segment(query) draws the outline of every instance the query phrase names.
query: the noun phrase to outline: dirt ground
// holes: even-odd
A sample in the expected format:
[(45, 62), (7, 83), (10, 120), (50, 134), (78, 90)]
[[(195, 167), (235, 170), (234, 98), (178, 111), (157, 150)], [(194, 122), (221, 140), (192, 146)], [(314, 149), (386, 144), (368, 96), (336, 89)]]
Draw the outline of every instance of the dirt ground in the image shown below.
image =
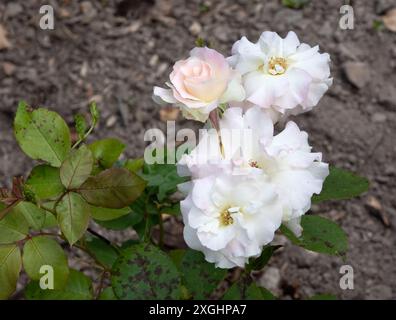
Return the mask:
[[(370, 178), (371, 188), (367, 194), (358, 199), (314, 206), (312, 211), (337, 221), (349, 235), (350, 247), (346, 263), (338, 258), (310, 253), (292, 246), (280, 237), (278, 241), (285, 243), (285, 248), (277, 253), (263, 272), (257, 275), (258, 281), (285, 299), (302, 298), (321, 293), (332, 293), (343, 299), (396, 299), (396, 143), (396, 32), (373, 28), (373, 23), (392, 6), (396, 7), (395, 1), (352, 1), (356, 21), (353, 30), (341, 30), (338, 24), (340, 17), (339, 9), (343, 1), (313, 1), (301, 10), (288, 9), (281, 5), (281, 1), (247, 0), (228, 1), (224, 0), (171, 0), (131, 1), (127, 0), (77, 1), (1, 0), (0, 5), (0, 24), (6, 30), (9, 47), (0, 49), (0, 184), (8, 184), (11, 176), (27, 174), (31, 164), (18, 148), (12, 133), (12, 119), (19, 100), (24, 99), (33, 105), (49, 107), (59, 112), (71, 122), (73, 113), (86, 112), (89, 99), (97, 100), (104, 118), (95, 136), (116, 136), (128, 143), (126, 156), (141, 156), (145, 145), (143, 138), (145, 130), (155, 127), (164, 128), (159, 116), (159, 107), (151, 100), (152, 86), (164, 84), (175, 60), (185, 56), (192, 47), (197, 36), (209, 40), (213, 46), (223, 53), (229, 56), (232, 43), (244, 35), (254, 42), (264, 30), (276, 31), (284, 37), (289, 30), (294, 30), (303, 42), (320, 45), (321, 50), (330, 53), (332, 61), (331, 67), (334, 84), (315, 111), (296, 118), (296, 122), (310, 134), (310, 141), (315, 150), (323, 152), (325, 161), (355, 171)], [(48, 2), (54, 7), (56, 17), (54, 30), (39, 29), (39, 6)], [(354, 268), (354, 290), (341, 290), (339, 284), (339, 269), (345, 263)], [(196, 124), (180, 119), (180, 127), (197, 127)]]

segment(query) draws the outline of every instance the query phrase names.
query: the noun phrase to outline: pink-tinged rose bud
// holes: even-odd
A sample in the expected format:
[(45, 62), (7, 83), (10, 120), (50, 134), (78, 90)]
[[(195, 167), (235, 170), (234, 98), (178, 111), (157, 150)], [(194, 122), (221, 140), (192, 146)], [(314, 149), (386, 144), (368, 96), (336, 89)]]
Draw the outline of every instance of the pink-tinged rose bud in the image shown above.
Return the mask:
[(180, 106), (184, 115), (187, 119), (191, 119), (203, 122), (207, 120), (210, 112), (216, 108), (219, 104), (231, 101), (239, 101), (243, 100), (245, 96), (243, 88), (241, 85), (241, 78), (235, 71), (231, 69), (224, 56), (212, 49), (206, 47), (202, 48), (195, 48), (191, 51), (188, 59), (176, 62), (170, 75), (170, 83), (166, 83), (171, 89), (165, 89), (154, 86), (154, 99), (158, 102), (174, 103)]

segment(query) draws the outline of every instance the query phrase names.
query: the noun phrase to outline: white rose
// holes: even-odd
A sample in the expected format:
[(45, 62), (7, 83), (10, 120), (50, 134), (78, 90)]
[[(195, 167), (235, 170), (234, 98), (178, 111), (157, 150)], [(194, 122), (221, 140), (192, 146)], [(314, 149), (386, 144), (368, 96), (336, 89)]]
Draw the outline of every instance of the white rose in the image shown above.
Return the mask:
[(285, 114), (296, 114), (310, 110), (316, 105), (332, 83), (329, 66), (330, 58), (327, 53), (320, 54), (318, 46), (312, 47), (299, 41), (295, 33), (290, 31), (284, 40), (276, 32), (263, 32), (257, 44), (250, 42), (245, 36), (233, 45), (232, 56), (227, 59), (233, 67), (242, 74), (244, 87), (246, 92), (246, 104), (257, 105), (272, 113), (277, 113), (279, 117)]
[(261, 253), (262, 247), (273, 240), (275, 231), (279, 228), (282, 218), (282, 209), (274, 189), (265, 179), (258, 179), (257, 177), (221, 175), (217, 176), (211, 176), (196, 180), (180, 186), (185, 192), (189, 192), (187, 198), (181, 202), (181, 209), (185, 226), (184, 231), (184, 238), (189, 247), (203, 252), (207, 261), (214, 263), (221, 268), (244, 267), (250, 257), (258, 257)]

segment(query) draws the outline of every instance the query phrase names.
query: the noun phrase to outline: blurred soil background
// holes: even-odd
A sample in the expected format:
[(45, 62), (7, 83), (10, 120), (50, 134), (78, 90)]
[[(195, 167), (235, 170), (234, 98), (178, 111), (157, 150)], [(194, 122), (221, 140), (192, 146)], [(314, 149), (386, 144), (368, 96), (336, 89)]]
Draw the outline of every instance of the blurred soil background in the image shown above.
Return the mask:
[[(267, 267), (255, 275), (258, 282), (284, 299), (302, 299), (319, 293), (332, 293), (343, 299), (396, 299), (396, 289), (396, 51), (395, 0), (348, 1), (354, 8), (354, 30), (339, 29), (340, 7), (346, 2), (313, 0), (300, 9), (291, 9), (284, 6), (280, 0), (189, 0), (104, 0), (78, 1), (0, 0), (0, 185), (9, 185), (12, 176), (28, 174), (32, 164), (18, 147), (13, 136), (12, 121), (19, 100), (23, 99), (33, 106), (44, 106), (56, 110), (72, 124), (73, 113), (87, 113), (89, 101), (96, 100), (102, 112), (102, 122), (94, 137), (114, 136), (122, 139), (128, 146), (124, 157), (141, 157), (145, 146), (144, 131), (151, 128), (165, 129), (165, 119), (173, 115), (160, 109), (151, 99), (153, 85), (163, 85), (175, 61), (186, 56), (200, 36), (225, 55), (229, 55), (233, 42), (245, 35), (252, 41), (256, 41), (263, 30), (273, 30), (285, 36), (289, 30), (295, 30), (301, 41), (312, 45), (319, 44), (322, 52), (329, 52), (333, 61), (331, 67), (334, 84), (314, 111), (294, 119), (310, 136), (310, 142), (316, 151), (323, 152), (325, 161), (357, 172), (368, 177), (371, 182), (370, 192), (358, 199), (313, 206), (312, 212), (332, 219), (341, 224), (349, 236), (350, 247), (346, 262), (336, 257), (328, 257), (296, 248), (280, 235), (276, 240), (286, 246), (277, 252)], [(55, 14), (55, 30), (41, 30), (39, 9), (42, 4), (52, 4)], [(182, 225), (176, 221), (169, 221), (167, 239), (169, 248), (183, 246)], [(340, 290), (340, 266), (347, 263), (354, 268), (354, 290)], [(117, 241), (127, 240), (133, 231), (126, 231), (117, 236), (115, 232), (106, 233)], [(88, 270), (91, 262), (77, 256), (71, 263)], [(197, 124), (182, 119), (179, 114), (178, 127), (199, 128)], [(387, 16), (385, 26), (382, 19), (383, 14)]]

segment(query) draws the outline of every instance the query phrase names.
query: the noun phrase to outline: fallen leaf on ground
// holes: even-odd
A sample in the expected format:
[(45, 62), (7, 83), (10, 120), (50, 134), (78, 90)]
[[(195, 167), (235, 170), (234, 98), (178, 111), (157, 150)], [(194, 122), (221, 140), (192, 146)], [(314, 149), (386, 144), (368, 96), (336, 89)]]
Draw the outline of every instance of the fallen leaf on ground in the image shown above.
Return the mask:
[(6, 35), (7, 35), (7, 31), (5, 29), (1, 24), (0, 27), (0, 50), (3, 49), (5, 49), (11, 47), (11, 45)]
[(396, 8), (389, 10), (382, 18), (384, 23), (387, 28), (388, 29), (393, 32), (396, 32)]
[(179, 108), (169, 107), (165, 107), (160, 110), (160, 119), (165, 122), (168, 121), (176, 120), (178, 117), (180, 110)]

